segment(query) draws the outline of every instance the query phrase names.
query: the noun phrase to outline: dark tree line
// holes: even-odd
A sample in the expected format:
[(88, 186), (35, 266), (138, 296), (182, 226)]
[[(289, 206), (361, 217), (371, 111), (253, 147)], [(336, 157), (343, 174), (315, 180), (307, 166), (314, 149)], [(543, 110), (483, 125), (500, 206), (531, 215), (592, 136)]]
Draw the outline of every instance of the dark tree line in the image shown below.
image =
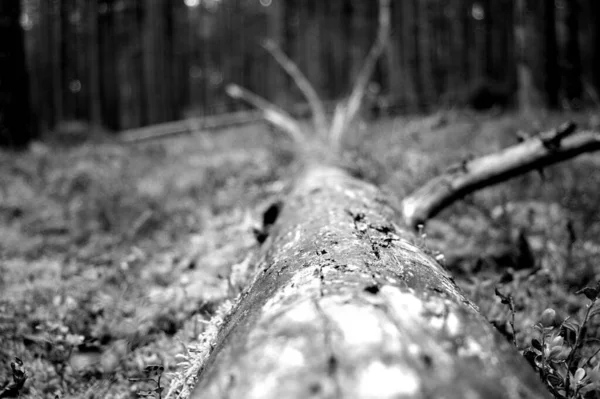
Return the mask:
[(0, 146), (9, 147), (23, 147), (34, 135), (29, 97), (29, 85), (25, 62), (25, 48), (23, 31), (19, 25), (21, 9), (19, 0), (8, 0), (0, 2), (0, 47)]
[[(2, 71), (12, 77), (23, 73), (22, 40), (20, 26), (25, 29), (27, 70), (31, 81), (30, 98), (37, 117), (33, 127), (45, 131), (59, 128), (64, 121), (83, 120), (93, 125), (118, 130), (182, 118), (237, 110), (241, 106), (227, 98), (223, 89), (228, 82), (239, 83), (285, 107), (301, 101), (301, 95), (260, 45), (266, 37), (276, 40), (307, 75), (325, 99), (340, 99), (350, 85), (374, 37), (377, 24), (376, 2), (369, 0), (155, 0), (22, 0), (23, 9), (19, 11), (17, 0), (3, 1), (0, 13), (3, 22), (2, 57), (11, 61), (2, 63)], [(598, 101), (600, 82), (600, 49), (598, 45), (600, 8), (596, 0), (411, 0), (392, 2), (393, 31), (389, 47), (379, 63), (370, 92), (374, 107), (401, 112), (421, 111), (442, 105), (459, 104), (485, 108), (495, 105), (518, 105), (524, 108), (576, 108)], [(3, 114), (17, 115), (6, 107), (26, 108), (27, 84), (11, 77), (3, 88), (3, 98)], [(16, 118), (19, 126), (5, 131), (29, 131), (23, 123), (32, 118)], [(21, 98), (6, 96), (10, 89), (20, 93)], [(14, 134), (3, 133), (5, 143)], [(31, 133), (18, 133), (21, 138)]]

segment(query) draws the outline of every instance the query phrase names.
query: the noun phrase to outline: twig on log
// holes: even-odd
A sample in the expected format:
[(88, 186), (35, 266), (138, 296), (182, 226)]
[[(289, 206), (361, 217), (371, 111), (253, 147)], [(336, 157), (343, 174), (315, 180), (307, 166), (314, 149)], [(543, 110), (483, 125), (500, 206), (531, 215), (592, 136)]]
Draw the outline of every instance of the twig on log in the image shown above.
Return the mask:
[(306, 142), (306, 135), (296, 120), (284, 110), (265, 99), (235, 84), (229, 84), (226, 88), (226, 93), (233, 98), (242, 100), (262, 111), (264, 119), (275, 126), (279, 128), (290, 136), (295, 142), (300, 143)]
[(551, 150), (558, 149), (562, 140), (566, 137), (574, 133), (577, 127), (575, 123), (569, 121), (564, 123), (556, 129), (545, 133), (540, 134), (540, 139), (546, 148)]
[(589, 131), (573, 134), (576, 126), (572, 123), (567, 123), (558, 128), (533, 137), (500, 152), (487, 155), (468, 161), (463, 162), (461, 168), (456, 168), (432, 179), (403, 200), (401, 209), (405, 223), (409, 226), (414, 227), (424, 222), (455, 201), (479, 189), (501, 182), (530, 171), (539, 170), (545, 167), (577, 156), (584, 153), (600, 150), (600, 133)]
[(390, 0), (379, 0), (379, 21), (377, 39), (371, 48), (359, 73), (357, 79), (350, 96), (345, 106), (338, 107), (335, 112), (330, 133), (331, 142), (338, 146), (344, 131), (346, 131), (348, 127), (355, 117), (360, 108), (370, 79), (372, 75), (378, 59), (387, 45), (390, 33), (391, 21)]
[(304, 74), (300, 70), (296, 64), (289, 58), (273, 40), (266, 40), (263, 44), (263, 48), (270, 53), (277, 62), (293, 80), (296, 85), (302, 93), (311, 107), (314, 126), (317, 132), (322, 137), (326, 137), (328, 126), (324, 104), (318, 95), (316, 91)]

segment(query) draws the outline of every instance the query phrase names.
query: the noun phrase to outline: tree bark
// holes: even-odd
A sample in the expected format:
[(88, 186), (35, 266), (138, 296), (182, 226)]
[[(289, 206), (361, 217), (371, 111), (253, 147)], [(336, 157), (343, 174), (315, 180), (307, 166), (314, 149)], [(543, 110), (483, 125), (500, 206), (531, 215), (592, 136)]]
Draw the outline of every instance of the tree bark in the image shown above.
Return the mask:
[(225, 320), (191, 397), (198, 398), (410, 398), (545, 398), (549, 396), (537, 377), (516, 351), (479, 313), (475, 305), (465, 298), (444, 269), (420, 247), (414, 234), (392, 222), (398, 215), (388, 198), (375, 187), (354, 177), (334, 165), (309, 163), (296, 177), (262, 251), (254, 281)]

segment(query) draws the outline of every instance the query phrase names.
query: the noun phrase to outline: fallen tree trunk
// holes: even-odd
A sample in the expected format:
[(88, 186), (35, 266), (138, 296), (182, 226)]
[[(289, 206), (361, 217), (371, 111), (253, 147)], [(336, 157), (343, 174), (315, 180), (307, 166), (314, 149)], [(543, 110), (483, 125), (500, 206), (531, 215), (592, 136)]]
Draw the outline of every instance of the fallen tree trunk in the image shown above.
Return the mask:
[(574, 157), (582, 153), (600, 150), (600, 134), (591, 131), (576, 133), (574, 124), (566, 124), (558, 129), (543, 133), (498, 153), (471, 160), (430, 181), (403, 200), (399, 209), (376, 187), (352, 175), (315, 148), (305, 147), (304, 165), (277, 211), (269, 210), (270, 233), (262, 248), (254, 280), (221, 325), (216, 339), (209, 344), (192, 398), (439, 398), (549, 398), (549, 393), (524, 359), (479, 313), (475, 305), (465, 298), (445, 269), (421, 247), (414, 227), (464, 195), (514, 176)]
[(192, 398), (442, 398), (544, 398), (550, 396), (531, 368), (505, 339), (478, 312), (476, 307), (463, 295), (443, 268), (417, 245), (414, 233), (391, 222), (399, 216), (383, 194), (375, 187), (334, 166), (316, 164), (307, 166), (296, 179), (265, 244), (255, 280), (223, 324), (213, 350), (200, 375)]

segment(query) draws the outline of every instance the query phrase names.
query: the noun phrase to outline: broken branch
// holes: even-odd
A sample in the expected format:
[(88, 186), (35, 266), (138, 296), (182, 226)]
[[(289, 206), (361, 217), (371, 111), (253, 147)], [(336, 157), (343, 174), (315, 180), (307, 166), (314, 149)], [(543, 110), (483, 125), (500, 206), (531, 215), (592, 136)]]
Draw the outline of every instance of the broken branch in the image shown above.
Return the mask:
[(435, 177), (402, 201), (401, 209), (404, 220), (408, 226), (415, 227), (423, 223), (454, 202), (479, 189), (501, 182), (530, 171), (539, 170), (545, 167), (577, 156), (584, 153), (600, 150), (600, 133), (589, 131), (573, 134), (575, 127), (571, 122), (558, 128), (541, 134), (498, 152), (463, 162), (461, 168), (455, 168), (439, 176)]
[(254, 93), (235, 84), (228, 84), (225, 90), (227, 94), (232, 98), (242, 100), (262, 111), (265, 120), (277, 127), (290, 136), (296, 143), (302, 143), (306, 141), (306, 135), (296, 120), (284, 110), (272, 103)]
[(327, 131), (327, 122), (324, 104), (318, 95), (316, 91), (304, 74), (300, 70), (297, 66), (281, 49), (274, 40), (266, 40), (263, 44), (263, 48), (269, 52), (276, 61), (286, 72), (292, 79), (304, 96), (311, 108), (312, 112), (314, 126), (319, 135), (325, 138)]

